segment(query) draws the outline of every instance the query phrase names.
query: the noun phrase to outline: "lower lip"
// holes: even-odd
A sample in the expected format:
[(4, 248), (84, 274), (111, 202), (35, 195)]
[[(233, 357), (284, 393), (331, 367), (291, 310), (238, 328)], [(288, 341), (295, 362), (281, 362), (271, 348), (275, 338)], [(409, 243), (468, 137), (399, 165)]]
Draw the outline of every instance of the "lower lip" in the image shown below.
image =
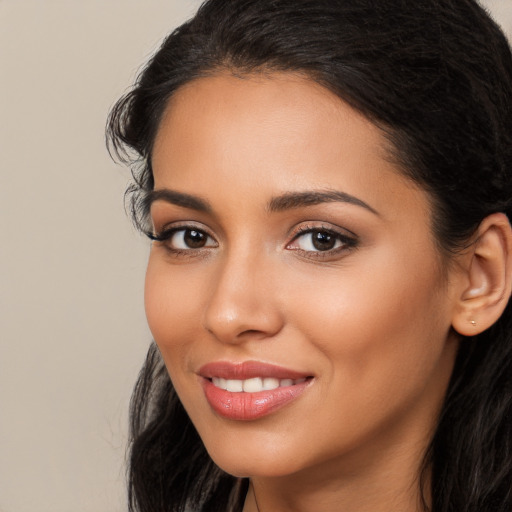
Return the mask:
[(310, 384), (310, 379), (298, 384), (254, 393), (236, 392), (231, 392), (217, 387), (208, 379), (203, 378), (202, 381), (206, 398), (213, 410), (222, 417), (233, 420), (245, 421), (249, 421), (258, 419), (268, 415), (284, 407), (299, 397)]

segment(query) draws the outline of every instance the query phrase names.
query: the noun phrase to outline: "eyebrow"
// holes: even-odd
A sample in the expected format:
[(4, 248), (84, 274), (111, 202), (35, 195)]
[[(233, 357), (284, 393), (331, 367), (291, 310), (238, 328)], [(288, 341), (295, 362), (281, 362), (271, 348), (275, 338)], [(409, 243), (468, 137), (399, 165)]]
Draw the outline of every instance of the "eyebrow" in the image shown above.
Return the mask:
[(362, 207), (368, 210), (374, 214), (379, 215), (377, 211), (365, 202), (356, 197), (344, 192), (331, 190), (325, 191), (316, 191), (296, 192), (286, 193), (271, 200), (268, 205), (268, 210), (272, 212), (278, 212), (298, 208), (312, 206), (328, 202), (339, 202), (346, 203)]
[[(267, 210), (271, 212), (280, 212), (303, 207), (307, 207), (329, 202), (339, 202), (346, 203), (362, 207), (375, 214), (380, 215), (377, 211), (365, 202), (356, 197), (344, 192), (331, 190), (325, 191), (317, 191), (291, 192), (272, 198), (267, 205)], [(196, 196), (168, 189), (157, 189), (149, 192), (145, 199), (145, 205), (148, 211), (153, 202), (161, 200), (173, 204), (177, 206), (207, 213), (212, 213), (213, 209), (208, 201)]]
[(159, 189), (157, 190), (153, 190), (148, 193), (144, 201), (145, 202), (145, 206), (148, 210), (155, 201), (161, 200), (175, 205), (181, 207), (195, 210), (208, 213), (212, 213), (212, 206), (205, 200), (196, 196), (167, 189)]

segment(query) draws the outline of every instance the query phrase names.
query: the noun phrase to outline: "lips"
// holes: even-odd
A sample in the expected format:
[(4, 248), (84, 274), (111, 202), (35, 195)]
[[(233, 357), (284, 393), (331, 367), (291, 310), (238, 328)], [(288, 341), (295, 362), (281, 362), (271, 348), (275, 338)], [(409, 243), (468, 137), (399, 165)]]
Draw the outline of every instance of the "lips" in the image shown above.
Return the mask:
[(206, 398), (213, 410), (222, 417), (229, 419), (247, 421), (258, 419), (272, 413), (294, 401), (308, 388), (312, 380), (312, 376), (282, 367), (251, 361), (238, 364), (223, 362), (210, 363), (202, 367), (198, 372), (200, 376)]

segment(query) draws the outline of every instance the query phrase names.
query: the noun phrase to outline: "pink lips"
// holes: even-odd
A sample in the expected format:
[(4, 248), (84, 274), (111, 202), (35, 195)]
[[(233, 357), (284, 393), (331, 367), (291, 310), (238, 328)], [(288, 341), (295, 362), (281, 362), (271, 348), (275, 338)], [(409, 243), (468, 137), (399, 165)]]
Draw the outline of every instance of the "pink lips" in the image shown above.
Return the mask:
[[(221, 416), (228, 419), (248, 421), (257, 419), (267, 415), (285, 406), (300, 396), (310, 384), (311, 380), (309, 375), (273, 365), (252, 361), (236, 364), (222, 361), (205, 365), (198, 371), (206, 398), (213, 410)], [(254, 392), (232, 391), (219, 387), (213, 383), (211, 379), (220, 380), (218, 379), (241, 381), (258, 378), (268, 380), (281, 381), (281, 386), (274, 389), (267, 389)]]

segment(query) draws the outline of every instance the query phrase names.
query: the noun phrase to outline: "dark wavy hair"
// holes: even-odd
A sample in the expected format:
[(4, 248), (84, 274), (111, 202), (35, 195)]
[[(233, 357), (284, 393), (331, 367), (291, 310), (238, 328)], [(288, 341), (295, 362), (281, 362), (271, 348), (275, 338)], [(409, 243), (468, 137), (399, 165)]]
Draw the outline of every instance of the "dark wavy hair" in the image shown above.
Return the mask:
[[(433, 206), (433, 228), (439, 247), (448, 257), (465, 245), (483, 218), (495, 212), (504, 212), (512, 219), (512, 56), (504, 34), (475, 0), (209, 0), (202, 5), (195, 17), (172, 32), (140, 74), (133, 88), (111, 110), (107, 131), (110, 152), (131, 165), (134, 181), (126, 196), (137, 227), (147, 230), (148, 209), (145, 198), (154, 185), (151, 162), (153, 143), (167, 102), (177, 89), (194, 79), (227, 70), (239, 75), (278, 71), (298, 72), (324, 86), (380, 127), (392, 144), (398, 167), (431, 195)], [(510, 512), (512, 508), (512, 310), (510, 302), (498, 322), (481, 334), (462, 341), (437, 427), (425, 456), (421, 481), (425, 510), (436, 512)], [(131, 445), (129, 475), (129, 500), (131, 512), (241, 511), (248, 482), (225, 473), (213, 463), (175, 393), (157, 348), (152, 345), (136, 386), (131, 403)]]

